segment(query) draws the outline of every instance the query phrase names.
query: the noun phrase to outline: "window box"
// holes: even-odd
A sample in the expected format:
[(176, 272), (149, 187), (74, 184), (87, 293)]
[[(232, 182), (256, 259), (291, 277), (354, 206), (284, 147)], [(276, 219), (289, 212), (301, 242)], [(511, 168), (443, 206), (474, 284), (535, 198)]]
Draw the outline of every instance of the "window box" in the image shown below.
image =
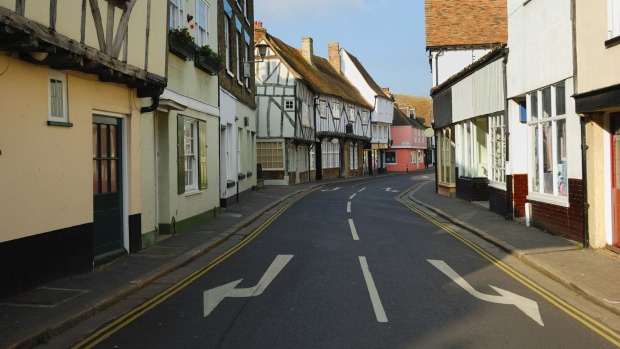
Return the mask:
[(222, 58), (218, 54), (211, 50), (209, 46), (202, 46), (196, 53), (194, 63), (196, 67), (206, 72), (211, 75), (217, 75), (223, 67), (222, 62)]
[(238, 180), (242, 180), (246, 178), (246, 174), (242, 173), (238, 173)]
[(196, 53), (196, 46), (193, 38), (189, 33), (185, 27), (180, 29), (171, 29), (169, 32), (169, 50), (174, 54), (180, 57), (180, 58), (188, 60), (193, 59)]

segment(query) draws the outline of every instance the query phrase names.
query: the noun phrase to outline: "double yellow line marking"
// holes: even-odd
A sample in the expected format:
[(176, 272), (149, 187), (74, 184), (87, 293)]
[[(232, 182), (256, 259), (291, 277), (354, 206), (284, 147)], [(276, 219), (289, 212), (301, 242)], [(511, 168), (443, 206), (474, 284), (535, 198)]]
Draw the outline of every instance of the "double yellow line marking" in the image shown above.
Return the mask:
[(281, 208), (244, 239), (203, 267), (192, 273), (151, 299), (125, 314), (106, 326), (100, 329), (73, 346), (72, 349), (83, 348), (92, 348), (98, 344), (140, 317), (166, 300), (182, 290), (196, 280), (245, 246), (261, 233), (274, 221), (292, 205), (306, 195), (318, 189), (318, 187), (302, 193)]
[(416, 213), (445, 231), (489, 261), (494, 265), (516, 280), (530, 289), (593, 331), (620, 348), (620, 335), (611, 329), (585, 314), (527, 278), (480, 247), (464, 237), (454, 230), (438, 221), (403, 199), (402, 198), (410, 192), (420, 186), (420, 184), (416, 184), (395, 197), (395, 199)]

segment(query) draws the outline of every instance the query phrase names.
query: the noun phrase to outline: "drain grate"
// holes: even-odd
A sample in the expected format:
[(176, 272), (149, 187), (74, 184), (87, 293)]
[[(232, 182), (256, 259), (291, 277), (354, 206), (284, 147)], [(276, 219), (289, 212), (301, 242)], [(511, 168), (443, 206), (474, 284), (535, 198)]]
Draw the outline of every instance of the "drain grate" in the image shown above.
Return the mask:
[(66, 289), (62, 288), (40, 287), (5, 300), (5, 304), (18, 306), (39, 307), (43, 307), (50, 308), (55, 307), (78, 296), (88, 292), (88, 290)]

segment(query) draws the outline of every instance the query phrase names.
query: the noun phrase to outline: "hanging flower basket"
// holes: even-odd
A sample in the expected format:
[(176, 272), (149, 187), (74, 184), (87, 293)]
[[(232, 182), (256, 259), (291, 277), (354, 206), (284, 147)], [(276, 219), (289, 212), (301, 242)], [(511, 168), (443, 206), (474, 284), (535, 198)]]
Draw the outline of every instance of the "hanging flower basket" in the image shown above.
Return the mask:
[(190, 34), (187, 28), (180, 28), (176, 29), (169, 29), (169, 51), (183, 59), (189, 60), (194, 58), (196, 51), (196, 46), (193, 38)]
[(194, 63), (196, 67), (206, 72), (211, 75), (217, 75), (222, 67), (222, 58), (216, 53), (207, 45), (200, 47), (196, 53), (196, 55)]

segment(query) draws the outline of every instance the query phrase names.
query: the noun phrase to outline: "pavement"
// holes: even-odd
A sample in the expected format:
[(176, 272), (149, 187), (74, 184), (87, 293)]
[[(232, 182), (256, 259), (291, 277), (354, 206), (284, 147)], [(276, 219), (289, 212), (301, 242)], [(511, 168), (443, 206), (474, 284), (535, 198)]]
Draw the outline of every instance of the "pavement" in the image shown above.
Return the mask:
[[(220, 246), (233, 245), (244, 237), (240, 235), (243, 230), (252, 229), (266, 221), (271, 215), (309, 190), (332, 183), (365, 180), (375, 180), (398, 174), (389, 173), (382, 175), (320, 181), (288, 186), (267, 186), (249, 194), (239, 203), (221, 211), (219, 215), (183, 232), (161, 240), (140, 252), (119, 258), (91, 272), (60, 279), (8, 299), (0, 299), (0, 348), (29, 348), (40, 344), (128, 297), (158, 279), (186, 265)], [(438, 215), (496, 245), (556, 281), (577, 292), (594, 303), (620, 316), (620, 255), (607, 250), (579, 249), (574, 242), (504, 218), (477, 204), (436, 194), (432, 169), (418, 172), (428, 179), (420, 186), (406, 195), (408, 200), (434, 212)]]

